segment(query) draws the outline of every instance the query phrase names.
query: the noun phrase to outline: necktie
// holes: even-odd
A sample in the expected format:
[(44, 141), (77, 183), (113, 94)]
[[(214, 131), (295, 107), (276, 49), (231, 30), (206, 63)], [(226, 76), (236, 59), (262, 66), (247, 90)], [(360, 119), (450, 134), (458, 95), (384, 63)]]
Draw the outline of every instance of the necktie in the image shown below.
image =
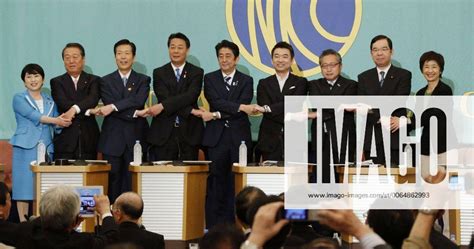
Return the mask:
[(227, 91), (230, 91), (231, 82), (230, 81), (231, 77), (230, 76), (226, 76), (224, 79), (225, 83), (226, 83), (226, 87)]
[(175, 71), (176, 80), (179, 82), (181, 74), (180, 69), (178, 68), (176, 68)]
[(123, 84), (123, 86), (126, 87), (128, 79), (125, 77), (122, 78)]
[(386, 72), (382, 71), (380, 73), (381, 78), (379, 82), (380, 83), (380, 87), (382, 87), (383, 86), (385, 73)]

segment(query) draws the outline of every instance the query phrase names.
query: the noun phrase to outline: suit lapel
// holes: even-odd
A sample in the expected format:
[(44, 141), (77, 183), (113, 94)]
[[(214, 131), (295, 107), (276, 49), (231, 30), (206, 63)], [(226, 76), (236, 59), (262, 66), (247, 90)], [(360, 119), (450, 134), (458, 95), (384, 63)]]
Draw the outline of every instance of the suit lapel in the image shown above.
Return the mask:
[(46, 94), (41, 93), (43, 100), (44, 111), (43, 114), (45, 114), (47, 116), (51, 116), (53, 114), (54, 102), (50, 97), (45, 95)]
[(71, 77), (68, 73), (65, 73), (62, 77), (62, 82), (63, 86), (70, 96), (75, 96), (75, 93), (76, 91), (74, 83)]
[(124, 89), (124, 94), (122, 94), (126, 97), (134, 90), (138, 82), (138, 76), (134, 70), (132, 70), (127, 81), (127, 83)]
[[(293, 85), (294, 79), (295, 81), (295, 76), (290, 73), (287, 79), (284, 84), (282, 91), (282, 95), (285, 95), (289, 93), (291, 88), (292, 89), (296, 87)], [(277, 82), (278, 84), (278, 79)]]
[(384, 79), (384, 82), (381, 88), (380, 89), (380, 93), (384, 93), (384, 89), (385, 91), (386, 89), (391, 87), (389, 86), (394, 82), (392, 81), (396, 78), (394, 66), (392, 65), (391, 65)]
[(232, 82), (230, 88), (230, 92), (228, 98), (228, 100), (234, 100), (238, 98), (238, 93), (239, 93), (243, 83), (241, 81), (241, 76), (239, 71), (236, 71), (233, 78), (232, 77)]
[[(89, 84), (88, 79), (89, 78), (87, 73), (83, 71), (81, 74), (77, 83), (77, 91), (81, 91), (85, 88), (86, 88), (88, 84)], [(73, 86), (74, 88), (74, 84), (73, 82)], [(72, 79), (71, 80), (72, 82)]]

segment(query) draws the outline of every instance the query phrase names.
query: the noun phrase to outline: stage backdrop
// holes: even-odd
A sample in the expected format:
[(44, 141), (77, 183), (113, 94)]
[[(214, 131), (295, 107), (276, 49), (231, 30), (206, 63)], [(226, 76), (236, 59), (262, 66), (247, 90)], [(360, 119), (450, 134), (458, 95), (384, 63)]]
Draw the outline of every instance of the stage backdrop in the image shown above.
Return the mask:
[[(255, 87), (260, 79), (272, 73), (269, 51), (276, 41), (283, 40), (290, 41), (296, 50), (296, 63), (292, 70), (311, 79), (321, 77), (317, 57), (325, 48), (333, 48), (343, 53), (344, 75), (355, 80), (359, 73), (373, 66), (369, 50), (369, 44), (372, 37), (379, 34), (385, 34), (392, 38), (394, 45), (394, 63), (413, 72), (412, 93), (426, 84), (418, 68), (418, 59), (424, 51), (434, 50), (444, 55), (446, 62), (444, 80), (453, 87), (455, 94), (461, 95), (474, 90), (473, 49), (474, 19), (473, 14), (473, 0), (292, 0), (208, 0), (204, 1), (192, 0), (100, 0), (2, 0), (0, 10), (0, 139), (9, 139), (15, 130), (15, 121), (11, 105), (13, 95), (25, 89), (20, 78), (21, 68), (28, 63), (39, 63), (46, 71), (45, 91), (49, 91), (49, 81), (52, 77), (65, 73), (60, 52), (67, 42), (80, 42), (86, 48), (86, 71), (102, 76), (116, 70), (112, 45), (121, 38), (128, 38), (137, 45), (135, 70), (148, 75), (152, 74), (153, 69), (169, 61), (166, 43), (169, 34), (178, 31), (186, 34), (192, 40), (189, 61), (209, 72), (218, 69), (214, 47), (221, 39), (229, 39), (239, 44), (242, 51), (239, 69), (253, 76)], [(257, 134), (260, 117), (252, 118), (254, 140)]]

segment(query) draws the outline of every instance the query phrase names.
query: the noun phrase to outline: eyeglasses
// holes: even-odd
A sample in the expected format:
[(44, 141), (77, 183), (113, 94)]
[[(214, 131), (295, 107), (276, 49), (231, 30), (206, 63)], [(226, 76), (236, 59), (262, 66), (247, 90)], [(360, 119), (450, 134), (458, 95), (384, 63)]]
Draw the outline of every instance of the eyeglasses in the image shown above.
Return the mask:
[(332, 69), (336, 67), (336, 66), (340, 64), (341, 63), (332, 63), (330, 64), (322, 64), (321, 67), (323, 69)]
[(385, 52), (387, 52), (391, 50), (389, 47), (384, 47), (380, 48), (373, 48), (371, 49), (372, 53), (376, 53), (380, 51)]

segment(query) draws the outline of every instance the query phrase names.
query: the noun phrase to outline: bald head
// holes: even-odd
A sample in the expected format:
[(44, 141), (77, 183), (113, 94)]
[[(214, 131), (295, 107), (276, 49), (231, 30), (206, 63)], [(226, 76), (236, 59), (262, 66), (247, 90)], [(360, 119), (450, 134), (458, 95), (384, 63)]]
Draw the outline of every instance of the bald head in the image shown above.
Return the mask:
[(127, 216), (131, 219), (136, 220), (140, 218), (143, 212), (144, 204), (142, 199), (137, 193), (133, 192), (126, 192), (122, 194), (116, 199), (116, 200), (114, 204), (114, 208), (120, 210), (120, 211), (123, 215)]

